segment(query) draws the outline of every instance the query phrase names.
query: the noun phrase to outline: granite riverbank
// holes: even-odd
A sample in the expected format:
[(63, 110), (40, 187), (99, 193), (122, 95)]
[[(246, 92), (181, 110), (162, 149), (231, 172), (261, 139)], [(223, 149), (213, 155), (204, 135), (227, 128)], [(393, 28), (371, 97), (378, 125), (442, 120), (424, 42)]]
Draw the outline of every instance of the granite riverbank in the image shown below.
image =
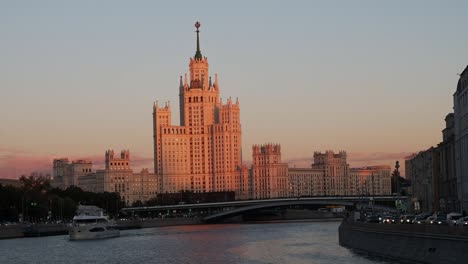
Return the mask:
[(367, 223), (355, 221), (349, 218), (343, 220), (339, 228), (339, 243), (343, 246), (372, 255), (381, 256), (407, 263), (449, 264), (456, 263), (465, 263), (468, 259), (468, 228), (447, 226), (391, 224)]

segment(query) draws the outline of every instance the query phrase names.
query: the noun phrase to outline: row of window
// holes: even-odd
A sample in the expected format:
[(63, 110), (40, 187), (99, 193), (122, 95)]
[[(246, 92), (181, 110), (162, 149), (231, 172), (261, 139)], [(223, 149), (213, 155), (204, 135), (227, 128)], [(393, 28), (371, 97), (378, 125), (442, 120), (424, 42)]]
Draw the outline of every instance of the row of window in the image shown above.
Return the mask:
[(130, 164), (127, 162), (110, 162), (110, 166), (127, 166)]
[(163, 128), (162, 131), (163, 129), (163, 134), (186, 134), (186, 129), (184, 128)]
[(203, 96), (197, 97), (199, 96), (193, 96), (195, 97), (190, 97), (186, 98), (189, 104), (190, 103), (194, 102), (192, 103), (205, 102), (216, 102), (216, 98), (211, 96)]

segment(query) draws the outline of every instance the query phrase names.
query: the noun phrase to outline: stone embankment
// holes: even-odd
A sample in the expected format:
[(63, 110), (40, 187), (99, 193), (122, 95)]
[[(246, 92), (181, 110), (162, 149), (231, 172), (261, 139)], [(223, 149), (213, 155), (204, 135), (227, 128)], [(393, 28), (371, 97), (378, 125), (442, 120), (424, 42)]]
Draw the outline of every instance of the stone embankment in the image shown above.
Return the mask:
[[(35, 237), (44, 236), (63, 235), (68, 234), (68, 228), (67, 224), (33, 224), (31, 225), (19, 224), (4, 226), (0, 226), (0, 239), (27, 237)], [(155, 218), (157, 219), (127, 220), (118, 220), (116, 223), (119, 229), (123, 230), (132, 229), (146, 228), (168, 226), (197, 224), (201, 223), (200, 218)]]
[(17, 225), (10, 225), (6, 226), (0, 226), (0, 239), (15, 238), (24, 236), (23, 231), (23, 229)]
[(195, 217), (193, 218), (162, 218), (146, 219), (138, 220), (140, 219), (132, 220), (118, 220), (116, 223), (119, 229), (123, 230), (130, 229), (148, 228), (157, 227), (169, 226), (180, 225), (185, 225), (198, 224), (202, 223), (201, 219)]
[(465, 263), (468, 259), (468, 228), (447, 226), (421, 225), (387, 224), (370, 223), (356, 222), (351, 219), (344, 219), (339, 228), (339, 239), (340, 245), (353, 249), (371, 254), (399, 260), (404, 262), (438, 264)]

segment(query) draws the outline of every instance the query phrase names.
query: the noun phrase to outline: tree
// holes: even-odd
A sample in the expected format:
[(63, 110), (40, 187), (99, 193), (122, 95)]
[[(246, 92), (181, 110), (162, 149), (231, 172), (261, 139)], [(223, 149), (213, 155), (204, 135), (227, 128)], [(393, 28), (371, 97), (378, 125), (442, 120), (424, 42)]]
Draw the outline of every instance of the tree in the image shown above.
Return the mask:
[(395, 166), (395, 168), (392, 173), (392, 184), (391, 189), (392, 187), (392, 193), (396, 193), (400, 194), (400, 176), (399, 167), (400, 169), (399, 161), (396, 161)]

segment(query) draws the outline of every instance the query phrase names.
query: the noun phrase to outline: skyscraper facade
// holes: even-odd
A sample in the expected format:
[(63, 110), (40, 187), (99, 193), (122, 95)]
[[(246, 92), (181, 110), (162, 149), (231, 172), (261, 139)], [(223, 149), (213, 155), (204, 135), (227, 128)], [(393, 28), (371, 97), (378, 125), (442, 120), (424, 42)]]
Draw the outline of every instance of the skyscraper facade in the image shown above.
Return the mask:
[(220, 98), (220, 87), (216, 73), (213, 82), (209, 72), (209, 65), (207, 57), (202, 56), (200, 48), (199, 31), (200, 24), (198, 21), (195, 25), (197, 36), (197, 47), (195, 55), (189, 62), (189, 76), (180, 77), (179, 92), (180, 122), (179, 126), (172, 125), (170, 102), (161, 105), (156, 101), (153, 108), (154, 169), (159, 181), (160, 193), (172, 193), (187, 190), (197, 192), (234, 191), (238, 192), (243, 184), (241, 152), (241, 137), (240, 108), (238, 100), (234, 101), (229, 98), (225, 104)]

